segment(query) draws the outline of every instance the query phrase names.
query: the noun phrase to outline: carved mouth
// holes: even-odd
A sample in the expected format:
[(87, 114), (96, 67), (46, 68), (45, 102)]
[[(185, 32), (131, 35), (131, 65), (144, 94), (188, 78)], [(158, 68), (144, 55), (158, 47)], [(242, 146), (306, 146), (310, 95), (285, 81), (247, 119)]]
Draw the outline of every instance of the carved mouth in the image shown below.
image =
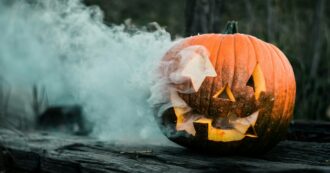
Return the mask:
[[(183, 131), (195, 137), (202, 136), (211, 141), (220, 141), (224, 142), (241, 140), (246, 137), (257, 137), (254, 127), (258, 118), (261, 109), (260, 108), (257, 101), (266, 90), (266, 85), (263, 73), (259, 64), (256, 64), (246, 84), (239, 87), (233, 87), (227, 83), (223, 83), (227, 80), (223, 79), (221, 85), (215, 85), (214, 91), (208, 91), (213, 96), (207, 96), (207, 99), (196, 104), (190, 100), (201, 100), (201, 94), (195, 97), (192, 95), (198, 93), (200, 88), (203, 88), (202, 83), (207, 77), (219, 79), (216, 71), (210, 60), (208, 50), (202, 46), (190, 46), (182, 50), (167, 63), (172, 68), (164, 68), (164, 75), (167, 79), (170, 96), (170, 100), (176, 117), (175, 127), (176, 131)], [(213, 86), (207, 85), (203, 87), (211, 87), (213, 90)], [(205, 104), (202, 106), (198, 105), (201, 103)], [(193, 105), (188, 105), (185, 101)]]
[(239, 117), (234, 114), (229, 112), (227, 116), (223, 117), (213, 118), (209, 118), (204, 115), (194, 114), (191, 108), (187, 105), (185, 101), (180, 98), (177, 93), (173, 90), (171, 93), (171, 99), (176, 117), (176, 131), (184, 131), (189, 134), (196, 137), (200, 136), (207, 137), (207, 140), (219, 142), (239, 141), (246, 137), (256, 138), (257, 136), (256, 132), (254, 128), (259, 115), (259, 110), (258, 110), (247, 116)]

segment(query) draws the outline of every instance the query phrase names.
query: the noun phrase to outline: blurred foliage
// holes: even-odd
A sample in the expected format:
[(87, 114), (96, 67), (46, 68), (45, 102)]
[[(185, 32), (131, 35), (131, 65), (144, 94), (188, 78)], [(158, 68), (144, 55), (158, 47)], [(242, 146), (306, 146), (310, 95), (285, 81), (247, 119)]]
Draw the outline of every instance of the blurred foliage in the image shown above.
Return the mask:
[(156, 22), (163, 27), (174, 36), (175, 34), (181, 35), (183, 34), (184, 24), (184, 5), (185, 1), (177, 1), (169, 0), (171, 1), (163, 0), (156, 1), (144, 0), (99, 0), (84, 0), (85, 4), (90, 5), (98, 5), (104, 12), (104, 19), (106, 23), (111, 24), (123, 24), (126, 19), (131, 19), (133, 24), (135, 24), (139, 26), (146, 25), (151, 22)]

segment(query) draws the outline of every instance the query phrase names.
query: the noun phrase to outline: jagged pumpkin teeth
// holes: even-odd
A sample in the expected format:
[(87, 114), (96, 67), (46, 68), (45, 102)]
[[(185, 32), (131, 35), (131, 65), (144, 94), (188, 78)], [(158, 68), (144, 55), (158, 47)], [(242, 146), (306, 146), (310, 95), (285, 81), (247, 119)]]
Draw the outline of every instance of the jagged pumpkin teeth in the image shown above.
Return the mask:
[[(250, 134), (246, 134), (247, 131), (249, 127), (254, 126), (255, 123), (257, 118), (258, 114), (253, 114), (248, 117), (244, 118), (240, 118), (235, 121), (236, 122), (231, 122), (233, 128), (229, 129), (222, 129), (216, 128), (212, 126), (212, 119), (204, 118), (202, 118), (194, 122), (195, 128), (199, 129), (198, 126), (199, 124), (203, 124), (207, 125), (207, 131), (205, 132), (200, 132), (203, 133), (207, 133), (207, 139), (211, 141), (220, 142), (226, 142), (242, 140), (245, 136), (252, 137), (257, 137), (256, 135)], [(195, 132), (198, 133), (198, 132), (199, 131)], [(246, 120), (249, 119), (251, 120)]]
[(168, 98), (168, 102), (172, 107), (159, 113), (160, 126), (169, 139), (181, 145), (202, 151), (224, 154), (233, 153), (244, 154), (248, 153), (253, 154), (265, 152), (279, 142), (285, 134), (293, 112), (295, 93), (295, 83), (293, 71), (285, 56), (271, 45), (250, 35), (235, 33), (236, 24), (232, 22), (228, 28), (233, 30), (226, 32), (230, 34), (205, 34), (191, 37), (184, 39), (168, 51), (163, 58), (160, 68), (161, 74), (161, 80), (165, 80), (167, 85), (163, 87), (167, 92), (160, 90), (156, 94), (165, 93), (163, 98)]

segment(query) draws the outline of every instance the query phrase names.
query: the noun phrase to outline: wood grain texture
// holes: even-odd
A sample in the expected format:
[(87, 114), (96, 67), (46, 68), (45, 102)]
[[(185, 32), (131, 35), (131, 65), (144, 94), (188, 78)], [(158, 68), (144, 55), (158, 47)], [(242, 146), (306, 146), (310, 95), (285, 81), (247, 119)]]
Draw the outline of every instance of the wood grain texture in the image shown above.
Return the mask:
[(147, 145), (145, 146), (135, 146), (126, 144), (122, 145), (103, 142), (90, 138), (47, 133), (27, 133), (22, 135), (6, 130), (0, 130), (0, 171), (11, 172), (72, 172), (217, 172), (221, 171), (228, 172), (312, 172), (330, 172), (330, 143), (301, 142), (295, 141), (283, 141), (268, 153), (262, 156), (254, 157), (232, 156), (216, 156), (202, 154), (193, 152), (180, 147)]

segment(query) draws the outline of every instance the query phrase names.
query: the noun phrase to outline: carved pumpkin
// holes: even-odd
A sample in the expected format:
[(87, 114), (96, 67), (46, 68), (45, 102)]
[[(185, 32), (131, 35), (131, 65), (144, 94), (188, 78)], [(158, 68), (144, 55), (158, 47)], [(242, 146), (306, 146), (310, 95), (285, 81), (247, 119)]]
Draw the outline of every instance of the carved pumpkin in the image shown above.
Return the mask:
[(232, 22), (227, 25), (227, 34), (206, 34), (189, 37), (179, 42), (166, 53), (161, 62), (159, 79), (153, 89), (153, 95), (159, 94), (158, 102), (154, 101), (156, 117), (163, 132), (169, 139), (183, 146), (201, 151), (208, 151), (213, 153), (230, 154), (253, 154), (262, 153), (270, 149), (285, 136), (293, 112), (296, 88), (293, 70), (287, 58), (278, 48), (255, 37), (243, 34), (235, 33), (237, 23)]

